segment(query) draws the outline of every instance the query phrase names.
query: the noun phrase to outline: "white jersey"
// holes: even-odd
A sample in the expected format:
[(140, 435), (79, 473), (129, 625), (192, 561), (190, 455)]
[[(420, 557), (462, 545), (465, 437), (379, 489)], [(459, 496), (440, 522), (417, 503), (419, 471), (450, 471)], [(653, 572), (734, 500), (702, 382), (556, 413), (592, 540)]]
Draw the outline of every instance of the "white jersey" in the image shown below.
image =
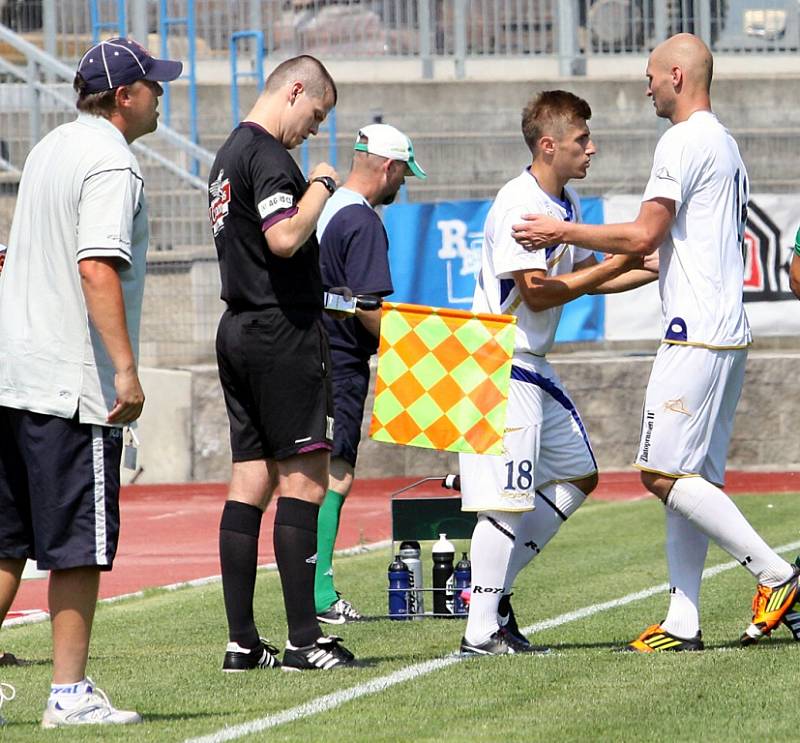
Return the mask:
[(0, 405), (71, 419), (78, 412), (80, 422), (108, 426), (107, 417), (115, 402), (115, 369), (95, 326), (89, 321), (77, 263), (86, 258), (117, 258), (128, 333), (134, 354), (138, 354), (139, 333), (148, 240), (147, 212), (142, 177), (135, 156), (120, 131), (106, 119), (81, 113), (76, 120), (50, 131), (30, 152), (24, 167), (12, 226), (6, 263), (0, 279)]
[(660, 248), (659, 284), (665, 330), (664, 342), (724, 349), (746, 347), (752, 340), (743, 304), (743, 261), (741, 247), (743, 239), (749, 191), (747, 173), (735, 140), (710, 111), (697, 111), (687, 120), (675, 125), (662, 136), (657, 146), (651, 175), (642, 199), (646, 201), (661, 197), (675, 201), (675, 215), (668, 238)]
[(563, 244), (544, 250), (528, 251), (513, 240), (511, 226), (522, 221), (521, 216), (528, 213), (543, 214), (566, 221), (580, 221), (580, 209), (578, 197), (572, 189), (565, 188), (565, 201), (556, 200), (541, 189), (534, 176), (526, 168), (520, 175), (504, 185), (497, 194), (486, 219), (480, 271), (476, 285), (472, 311), (499, 314), (514, 314), (517, 318), (514, 354), (544, 356), (552, 346), (562, 310), (561, 306), (537, 312), (530, 309), (522, 300), (512, 275), (515, 271), (541, 269), (550, 277), (572, 272), (574, 265), (594, 255), (591, 251), (570, 245)]

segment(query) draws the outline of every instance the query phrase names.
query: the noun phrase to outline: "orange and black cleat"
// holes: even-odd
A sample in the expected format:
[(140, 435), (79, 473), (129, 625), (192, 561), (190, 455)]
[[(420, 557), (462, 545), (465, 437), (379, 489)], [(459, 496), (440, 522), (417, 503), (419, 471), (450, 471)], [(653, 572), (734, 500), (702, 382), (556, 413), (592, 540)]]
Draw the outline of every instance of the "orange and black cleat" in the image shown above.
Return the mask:
[(745, 646), (757, 643), (762, 637), (767, 636), (777, 627), (792, 608), (798, 595), (798, 577), (800, 570), (797, 566), (793, 566), (794, 570), (790, 579), (775, 587), (769, 587), (759, 583), (752, 604), (753, 616), (752, 621), (740, 638), (741, 645)]
[(695, 637), (688, 639), (680, 638), (663, 629), (658, 623), (649, 627), (635, 640), (629, 644), (619, 649), (619, 652), (652, 653), (670, 651), (675, 652), (703, 650), (704, 647), (699, 630)]

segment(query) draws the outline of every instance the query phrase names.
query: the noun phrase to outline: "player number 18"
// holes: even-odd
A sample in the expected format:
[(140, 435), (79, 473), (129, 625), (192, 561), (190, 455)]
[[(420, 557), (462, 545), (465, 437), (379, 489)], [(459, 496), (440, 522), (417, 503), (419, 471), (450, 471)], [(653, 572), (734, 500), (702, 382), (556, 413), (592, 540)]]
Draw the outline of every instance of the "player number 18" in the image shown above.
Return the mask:
[(530, 490), (533, 482), (533, 465), (531, 460), (521, 460), (516, 467), (514, 460), (506, 461), (507, 477), (506, 490)]

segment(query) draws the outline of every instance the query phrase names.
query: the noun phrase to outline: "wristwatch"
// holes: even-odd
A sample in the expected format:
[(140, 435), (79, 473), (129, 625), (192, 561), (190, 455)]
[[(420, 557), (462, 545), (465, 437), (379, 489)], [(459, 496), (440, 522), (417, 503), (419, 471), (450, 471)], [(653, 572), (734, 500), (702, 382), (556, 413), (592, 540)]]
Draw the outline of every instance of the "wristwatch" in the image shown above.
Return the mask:
[(337, 188), (335, 180), (330, 176), (318, 176), (309, 181), (312, 183), (318, 182), (322, 184), (328, 191), (330, 195), (334, 194)]

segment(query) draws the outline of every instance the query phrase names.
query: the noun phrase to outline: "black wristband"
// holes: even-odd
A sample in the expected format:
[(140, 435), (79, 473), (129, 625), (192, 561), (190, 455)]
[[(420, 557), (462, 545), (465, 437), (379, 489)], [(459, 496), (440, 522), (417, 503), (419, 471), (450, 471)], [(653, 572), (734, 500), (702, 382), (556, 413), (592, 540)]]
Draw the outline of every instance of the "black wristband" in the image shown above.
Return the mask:
[(318, 182), (324, 185), (324, 186), (328, 191), (330, 195), (334, 194), (337, 188), (335, 180), (329, 176), (318, 176), (309, 181), (312, 183)]

